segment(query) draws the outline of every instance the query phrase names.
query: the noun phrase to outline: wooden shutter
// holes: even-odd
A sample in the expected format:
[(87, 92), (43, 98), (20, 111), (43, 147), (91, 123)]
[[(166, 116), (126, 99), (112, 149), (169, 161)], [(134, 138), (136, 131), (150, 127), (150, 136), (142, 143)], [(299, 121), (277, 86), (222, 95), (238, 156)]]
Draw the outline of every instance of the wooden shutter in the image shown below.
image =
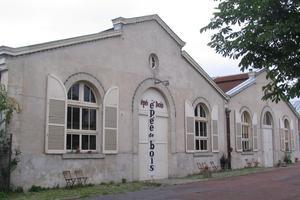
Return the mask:
[(194, 114), (194, 110), (192, 105), (187, 99), (185, 102), (185, 123), (186, 141), (186, 152), (190, 152), (188, 153), (194, 152), (195, 148), (194, 146), (195, 144), (195, 138), (194, 140), (195, 132), (195, 128), (194, 123), (195, 125)]
[(285, 151), (284, 135), (284, 129), (280, 128), (282, 129), (279, 129), (280, 133), (280, 147), (281, 151)]
[(236, 151), (238, 152), (242, 152), (242, 132), (241, 119), (241, 115), (237, 112), (235, 110), (235, 120), (236, 124), (235, 122), (236, 127), (235, 131), (236, 141)]
[(119, 88), (117, 87), (111, 87), (106, 93), (104, 99), (103, 123), (103, 153), (108, 154), (116, 154), (118, 151), (118, 128), (119, 108)]
[(280, 119), (279, 121), (279, 125), (280, 129), (279, 127), (280, 142), (280, 147), (281, 151), (285, 151), (284, 136), (284, 131), (283, 126), (284, 128), (283, 120)]
[(252, 143), (253, 151), (258, 151), (258, 133), (257, 118), (257, 114), (255, 113), (253, 114), (252, 125)]
[(47, 95), (46, 122), (45, 145), (45, 152), (51, 154), (61, 154), (66, 152), (66, 138), (67, 104), (67, 94), (64, 85), (61, 80), (54, 75), (50, 74), (47, 79)]
[(294, 130), (291, 130), (290, 134), (291, 148), (292, 151), (295, 151), (295, 145), (294, 134)]
[(253, 151), (258, 151), (258, 128), (256, 124), (254, 125), (253, 126)]
[(219, 152), (219, 136), (218, 129), (219, 131), (218, 126), (218, 107), (217, 105), (213, 107), (212, 112), (212, 138), (211, 136), (212, 140), (212, 152)]

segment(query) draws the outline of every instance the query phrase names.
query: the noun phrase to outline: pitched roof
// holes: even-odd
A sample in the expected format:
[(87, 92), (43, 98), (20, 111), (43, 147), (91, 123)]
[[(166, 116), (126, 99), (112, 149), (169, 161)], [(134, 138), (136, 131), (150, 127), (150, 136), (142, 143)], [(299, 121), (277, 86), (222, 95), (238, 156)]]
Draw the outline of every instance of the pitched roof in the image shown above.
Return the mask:
[(65, 39), (53, 41), (32, 45), (15, 48), (6, 46), (0, 46), (0, 56), (3, 55), (17, 56), (34, 53), (64, 47), (94, 41), (103, 39), (113, 37), (121, 36), (122, 32), (121, 30), (117, 30), (109, 29), (98, 33), (92, 34), (76, 37)]
[(228, 100), (229, 98), (215, 83), (213, 80), (201, 67), (188, 53), (182, 50), (182, 48), (185, 44), (185, 42), (179, 38), (177, 34), (173, 32), (169, 26), (156, 14), (150, 15), (140, 17), (126, 18), (120, 17), (112, 20), (113, 28), (103, 31), (99, 33), (82, 36), (66, 39), (54, 41), (33, 45), (16, 48), (9, 47), (5, 46), (0, 46), (0, 56), (5, 55), (16, 56), (33, 53), (54, 49), (69, 46), (103, 39), (113, 37), (117, 37), (122, 35), (123, 31), (123, 27), (130, 24), (134, 24), (141, 23), (149, 21), (154, 21), (158, 23), (174, 40), (178, 44), (181, 49), (181, 54), (184, 59), (193, 67), (197, 70), (211, 86), (225, 99)]
[(191, 66), (195, 68), (200, 75), (215, 89), (225, 100), (229, 100), (229, 96), (224, 93), (217, 85), (214, 81), (203, 69), (187, 52), (183, 50), (181, 53), (181, 54)]
[(114, 27), (115, 30), (117, 30), (123, 26), (121, 25), (134, 24), (149, 21), (156, 21), (171, 37), (177, 42), (180, 47), (183, 47), (185, 44), (185, 42), (179, 38), (179, 37), (157, 14), (153, 14), (155, 15), (140, 16), (142, 17), (126, 18), (120, 17), (112, 20)]
[(247, 73), (242, 73), (244, 74), (239, 74), (226, 76), (216, 77), (214, 80), (215, 82), (225, 93), (237, 86), (248, 79), (249, 77)]
[(0, 56), (3, 55), (17, 56), (27, 54), (48, 50), (53, 49), (59, 48), (67, 46), (79, 44), (107, 38), (121, 36), (122, 34), (122, 26), (124, 25), (140, 23), (148, 21), (155, 21), (175, 40), (180, 47), (183, 47), (186, 43), (180, 39), (162, 19), (156, 14), (150, 15), (140, 17), (126, 18), (120, 17), (112, 20), (113, 28), (97, 33), (71, 38), (59, 40), (38, 44), (27, 46), (15, 48), (10, 47), (6, 46), (0, 46)]
[[(232, 97), (241, 92), (252, 85), (255, 84), (257, 76), (266, 71), (266, 69), (264, 69), (257, 71), (253, 71), (246, 73), (232, 75), (219, 77), (214, 78), (214, 80), (219, 87), (228, 95)], [(297, 117), (299, 119), (300, 119), (300, 115), (297, 111), (295, 107), (288, 101), (289, 102), (286, 102), (288, 106)]]

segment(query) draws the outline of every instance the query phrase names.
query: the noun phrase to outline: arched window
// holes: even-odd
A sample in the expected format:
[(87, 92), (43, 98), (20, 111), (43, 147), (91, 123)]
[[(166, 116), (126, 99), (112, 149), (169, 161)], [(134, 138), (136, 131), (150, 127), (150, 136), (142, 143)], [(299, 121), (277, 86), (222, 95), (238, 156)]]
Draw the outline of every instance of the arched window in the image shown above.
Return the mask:
[(70, 151), (74, 150), (79, 151), (96, 151), (97, 131), (97, 117), (98, 107), (95, 94), (91, 87), (87, 83), (83, 82), (77, 82), (71, 86), (68, 92), (68, 97), (67, 122), (67, 138), (66, 149)]
[(251, 121), (250, 114), (246, 111), (244, 111), (241, 116), (242, 133), (242, 150), (245, 151), (250, 151), (250, 133)]
[(289, 151), (290, 149), (289, 144), (290, 128), (289, 122), (286, 118), (284, 121), (284, 147), (285, 151)]
[(200, 104), (197, 105), (194, 111), (195, 119), (195, 150), (198, 151), (208, 151), (208, 111), (205, 105), (204, 105), (200, 103)]
[(263, 119), (263, 124), (268, 126), (272, 126), (272, 123), (273, 121), (271, 113), (268, 111), (266, 112), (265, 113)]

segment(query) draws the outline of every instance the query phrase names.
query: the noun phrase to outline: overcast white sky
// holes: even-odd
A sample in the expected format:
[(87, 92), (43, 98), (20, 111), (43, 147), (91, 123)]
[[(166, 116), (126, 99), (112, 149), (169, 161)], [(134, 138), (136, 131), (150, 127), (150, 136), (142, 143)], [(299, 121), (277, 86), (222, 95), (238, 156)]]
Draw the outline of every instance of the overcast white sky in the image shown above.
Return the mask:
[(23, 46), (61, 39), (99, 32), (112, 27), (111, 20), (118, 17), (134, 17), (152, 14), (158, 14), (186, 44), (184, 48), (211, 76), (226, 75), (235, 73), (239, 73), (238, 62), (221, 56), (215, 53), (214, 50), (207, 46), (211, 33), (200, 34), (199, 30), (208, 23), (214, 11), (216, 4), (213, 0), (187, 0), (183, 1), (173, 0), (92, 0), (0, 0), (0, 45), (15, 47)]

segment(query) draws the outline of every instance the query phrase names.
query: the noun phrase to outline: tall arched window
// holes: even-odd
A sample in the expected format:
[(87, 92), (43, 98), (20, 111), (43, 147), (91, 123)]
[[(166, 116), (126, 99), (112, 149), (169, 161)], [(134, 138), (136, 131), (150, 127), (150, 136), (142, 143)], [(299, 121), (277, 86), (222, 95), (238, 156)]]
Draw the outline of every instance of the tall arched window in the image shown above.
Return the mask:
[(246, 111), (244, 111), (241, 116), (242, 133), (242, 150), (245, 151), (250, 151), (250, 139), (251, 121), (250, 114)]
[(285, 151), (289, 151), (290, 150), (289, 143), (290, 127), (289, 122), (286, 118), (284, 121), (284, 147)]
[(208, 151), (208, 111), (205, 105), (204, 105), (200, 103), (200, 104), (197, 105), (194, 111), (195, 117), (195, 150), (198, 151)]
[(70, 151), (74, 150), (79, 151), (96, 151), (97, 131), (97, 114), (99, 106), (98, 105), (94, 91), (91, 88), (87, 83), (83, 82), (77, 82), (71, 86), (68, 92), (68, 97), (67, 122), (67, 138), (66, 149)]

